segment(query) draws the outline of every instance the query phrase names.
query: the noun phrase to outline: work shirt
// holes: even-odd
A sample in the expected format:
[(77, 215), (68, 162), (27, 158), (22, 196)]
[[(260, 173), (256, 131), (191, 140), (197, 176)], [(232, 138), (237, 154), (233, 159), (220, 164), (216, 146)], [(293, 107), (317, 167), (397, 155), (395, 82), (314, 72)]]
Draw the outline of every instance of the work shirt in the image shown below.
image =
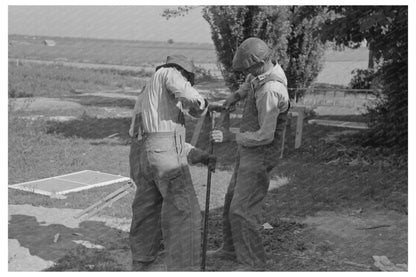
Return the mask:
[(162, 67), (154, 73), (152, 77), (145, 87), (141, 101), (142, 121), (143, 123), (142, 128), (145, 133), (162, 132), (172, 132), (177, 129), (178, 125), (183, 126), (184, 122), (183, 115), (191, 110), (197, 111), (201, 113), (205, 108), (205, 100), (192, 86), (181, 73), (174, 67), (166, 68)]
[[(287, 111), (289, 104), (289, 97), (287, 89), (287, 79), (280, 65), (276, 64), (272, 69), (256, 77), (249, 74), (244, 82), (236, 93), (239, 95), (240, 99), (246, 98), (251, 89), (253, 90), (258, 114), (258, 121), (260, 128), (257, 130), (252, 132), (248, 131), (239, 133), (236, 136), (237, 143), (242, 146), (251, 147), (270, 144), (274, 139), (277, 120), (279, 113)], [(264, 84), (260, 82), (272, 73), (283, 79), (283, 83), (276, 81), (270, 81)]]
[[(142, 92), (138, 95), (133, 112), (132, 121), (129, 132), (131, 136), (133, 136), (135, 125), (136, 115), (141, 115), (140, 124), (141, 132), (147, 133), (164, 132), (174, 132), (179, 127), (183, 127), (184, 122), (183, 113), (193, 116), (197, 116), (201, 114), (206, 107), (204, 98), (191, 85), (181, 73), (175, 68), (170, 67), (166, 69), (162, 67), (156, 71), (146, 85)], [(194, 147), (186, 142), (186, 152), (188, 152)]]

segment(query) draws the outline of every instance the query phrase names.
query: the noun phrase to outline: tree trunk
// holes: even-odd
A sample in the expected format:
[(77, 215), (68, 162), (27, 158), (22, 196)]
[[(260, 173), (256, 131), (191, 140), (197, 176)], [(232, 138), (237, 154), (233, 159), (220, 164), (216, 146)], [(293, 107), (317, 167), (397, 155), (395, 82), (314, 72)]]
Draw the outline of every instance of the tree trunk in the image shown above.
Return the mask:
[(372, 42), (368, 44), (369, 48), (369, 56), (368, 65), (368, 69), (374, 69), (374, 57), (373, 42)]

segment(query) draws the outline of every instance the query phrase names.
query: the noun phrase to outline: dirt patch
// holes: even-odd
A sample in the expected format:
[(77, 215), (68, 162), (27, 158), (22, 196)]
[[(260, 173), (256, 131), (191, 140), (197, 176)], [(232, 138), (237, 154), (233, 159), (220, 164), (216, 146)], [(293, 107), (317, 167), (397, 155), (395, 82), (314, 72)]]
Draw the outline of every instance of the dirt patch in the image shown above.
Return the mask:
[[(215, 209), (223, 206), (224, 202), (225, 195), (230, 181), (232, 176), (232, 172), (226, 171), (216, 170), (216, 172), (212, 174), (211, 187), (210, 209)], [(201, 209), (204, 210), (205, 205), (206, 189), (207, 168), (203, 167), (191, 166), (190, 169), (192, 177), (194, 187), (198, 198)], [(288, 184), (289, 182), (288, 178), (284, 177), (280, 177), (276, 176), (270, 183), (269, 190), (274, 190), (278, 188)]]
[[(366, 211), (349, 209), (339, 212), (321, 212), (305, 218), (283, 218), (267, 213), (264, 222), (268, 222), (274, 229), (261, 231), (266, 252), (269, 258), (268, 271), (377, 271), (372, 256), (387, 256), (394, 264), (407, 264), (407, 241), (408, 237), (407, 216), (393, 211), (385, 210), (370, 210)], [(59, 209), (39, 207), (28, 205), (9, 205), (9, 271), (41, 271), (56, 263), (50, 270), (100, 271), (128, 271), (130, 267), (130, 251), (128, 245), (129, 220), (110, 217), (94, 217), (85, 221), (79, 221), (72, 218), (80, 209)], [(209, 226), (208, 249), (216, 249), (222, 244), (222, 208), (212, 210), (210, 217)], [(209, 270), (232, 271), (239, 265), (232, 261), (209, 259), (207, 265)], [(74, 242), (83, 240), (93, 245), (102, 245), (104, 249), (89, 249)], [(54, 241), (58, 233), (60, 238)], [(79, 265), (75, 270), (73, 265)], [(268, 204), (265, 209), (270, 209)]]
[[(374, 264), (373, 256), (386, 256), (395, 264), (407, 264), (407, 216), (387, 210), (370, 210), (362, 212), (352, 209), (341, 212), (319, 212), (315, 215), (304, 218), (286, 217), (280, 217), (273, 213), (265, 213), (264, 222), (269, 222), (274, 229), (261, 231), (263, 242), (268, 259), (266, 271), (380, 271)], [(222, 225), (221, 208), (211, 213), (209, 227), (209, 249), (216, 249), (222, 244)], [(228, 260), (208, 259), (209, 269), (215, 271), (233, 271), (239, 266), (236, 262)], [(275, 210), (266, 204), (266, 212)], [(359, 229), (362, 228), (383, 226), (390, 226), (371, 229)]]
[[(308, 235), (312, 242), (321, 241), (321, 246), (315, 245), (315, 249), (321, 247), (321, 251), (326, 249), (328, 255), (341, 261), (345, 260), (363, 264), (370, 266), (374, 263), (372, 256), (387, 256), (392, 262), (400, 264), (408, 264), (408, 221), (407, 216), (394, 211), (384, 210), (371, 210), (367, 212), (353, 211), (349, 210), (344, 212), (319, 212), (314, 216), (309, 216), (300, 222), (308, 225), (312, 232)], [(327, 245), (325, 247), (322, 242)]]

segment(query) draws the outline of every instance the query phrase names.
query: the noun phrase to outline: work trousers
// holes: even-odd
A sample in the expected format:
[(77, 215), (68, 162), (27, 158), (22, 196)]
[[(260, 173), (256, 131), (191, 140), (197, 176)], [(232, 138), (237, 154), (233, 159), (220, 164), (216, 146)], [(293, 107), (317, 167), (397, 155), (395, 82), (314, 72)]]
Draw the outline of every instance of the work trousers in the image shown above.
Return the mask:
[(277, 164), (280, 151), (281, 135), (287, 120), (287, 114), (281, 114), (278, 120), (275, 140), (272, 144), (264, 146), (254, 147), (247, 147), (239, 146), (237, 153), (234, 171), (229, 185), (225, 197), (223, 216), (223, 249), (230, 252), (235, 252), (238, 261), (253, 267), (264, 267), (266, 263), (266, 256), (262, 242), (260, 231), (262, 227), (262, 222), (261, 213), (263, 205), (263, 201), (268, 191), (270, 180), (270, 172)]
[(166, 254), (165, 263), (169, 271), (179, 270), (184, 271), (198, 270), (200, 264), (201, 224), (201, 213), (189, 170), (184, 147), (186, 133), (182, 130), (174, 133), (153, 133), (144, 135), (143, 140), (133, 142), (130, 155), (131, 175), (137, 186), (135, 197), (132, 206), (133, 215), (130, 232), (130, 242), (133, 261), (147, 262), (154, 261), (157, 257), (162, 239)]

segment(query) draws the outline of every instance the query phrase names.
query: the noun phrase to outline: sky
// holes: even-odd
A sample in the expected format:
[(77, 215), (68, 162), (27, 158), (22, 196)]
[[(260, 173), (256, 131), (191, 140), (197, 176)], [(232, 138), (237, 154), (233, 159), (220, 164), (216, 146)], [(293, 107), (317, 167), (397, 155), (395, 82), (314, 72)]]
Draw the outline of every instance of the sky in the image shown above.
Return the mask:
[(209, 26), (207, 22), (203, 19), (201, 13), (202, 7), (197, 7), (189, 12), (186, 16), (166, 20), (161, 14), (165, 8), (173, 8), (173, 6), (9, 6), (8, 11), (8, 34), (14, 34), (54, 36), (99, 38), (110, 39), (146, 40), (155, 41), (165, 41), (172, 39), (176, 42), (212, 43)]

